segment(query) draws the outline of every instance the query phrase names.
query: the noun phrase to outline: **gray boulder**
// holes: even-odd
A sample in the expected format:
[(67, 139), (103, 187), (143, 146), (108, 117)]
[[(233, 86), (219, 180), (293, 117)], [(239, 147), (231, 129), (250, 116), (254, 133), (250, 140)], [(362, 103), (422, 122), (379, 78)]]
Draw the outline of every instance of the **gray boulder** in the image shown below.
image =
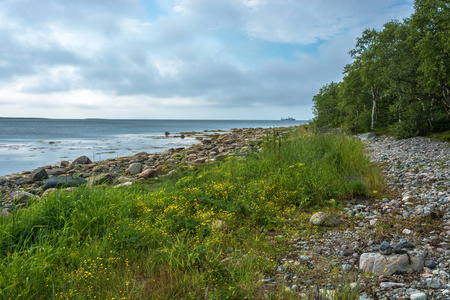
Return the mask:
[(37, 181), (41, 181), (45, 179), (49, 178), (48, 174), (44, 168), (39, 168), (35, 170), (31, 172), (31, 173), (29, 176), (31, 180), (35, 182)]
[(130, 165), (127, 170), (127, 173), (130, 173), (134, 175), (141, 173), (142, 169), (142, 167), (143, 167), (141, 163), (134, 163)]
[(419, 271), (423, 269), (426, 256), (428, 252), (412, 251), (407, 254), (400, 254), (384, 255), (380, 253), (365, 253), (361, 255), (360, 259), (359, 270), (377, 275), (391, 275), (397, 272), (406, 272)]
[(363, 133), (365, 134), (361, 134), (357, 137), (361, 140), (364, 141), (372, 141), (377, 137), (375, 133)]
[(93, 162), (86, 156), (82, 156), (80, 157), (79, 157), (72, 162), (73, 165), (81, 165), (86, 164), (90, 164)]
[(69, 176), (59, 177), (53, 176), (55, 177), (51, 177), (45, 181), (43, 188), (43, 190), (46, 190), (50, 188), (73, 187), (76, 187), (87, 183), (87, 182), (84, 178), (73, 176)]

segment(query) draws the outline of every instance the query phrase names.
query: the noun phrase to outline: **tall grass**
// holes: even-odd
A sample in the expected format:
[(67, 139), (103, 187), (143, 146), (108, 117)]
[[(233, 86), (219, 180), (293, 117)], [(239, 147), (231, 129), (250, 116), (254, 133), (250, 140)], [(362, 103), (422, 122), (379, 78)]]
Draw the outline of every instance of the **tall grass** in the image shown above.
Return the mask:
[(271, 232), (286, 231), (286, 219), (296, 218), (306, 234), (314, 234), (316, 230), (307, 223), (308, 217), (304, 210), (331, 205), (339, 206), (341, 201), (357, 196), (371, 196), (374, 190), (383, 188), (380, 172), (363, 156), (364, 148), (360, 142), (341, 135), (311, 135), (285, 132), (279, 135), (275, 133), (266, 137), (261, 151), (247, 149), (245, 157), (238, 153), (219, 165), (205, 165), (202, 170), (174, 178), (163, 179), (155, 188), (144, 184), (125, 188), (80, 188), (72, 192), (57, 192), (26, 209), (18, 210), (11, 215), (0, 217), (0, 297), (6, 299), (224, 299), (264, 298), (265, 291), (259, 279), (274, 275), (277, 264), (276, 255), (284, 251), (286, 246), (282, 242), (274, 244)]

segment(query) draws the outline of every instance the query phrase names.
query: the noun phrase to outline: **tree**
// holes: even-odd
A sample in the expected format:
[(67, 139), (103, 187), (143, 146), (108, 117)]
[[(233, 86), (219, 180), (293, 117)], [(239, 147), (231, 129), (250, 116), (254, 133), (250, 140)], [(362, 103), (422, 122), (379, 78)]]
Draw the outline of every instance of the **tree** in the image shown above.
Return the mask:
[(424, 73), (419, 78), (419, 82), (431, 96), (440, 103), (447, 114), (448, 119), (450, 116), (450, 20), (450, 3), (446, 0), (416, 0), (414, 5), (415, 11), (411, 18), (411, 26), (416, 45), (415, 49), (420, 59), (420, 64), (419, 69)]
[(338, 97), (340, 83), (331, 82), (331, 83), (324, 86), (319, 90), (321, 91), (313, 97), (313, 113), (315, 116), (314, 120), (317, 126), (322, 127), (324, 126), (335, 127), (339, 125), (339, 112), (337, 108), (339, 100)]
[(363, 32), (361, 37), (357, 39), (356, 48), (349, 52), (352, 57), (355, 61), (354, 64), (355, 68), (359, 70), (365, 88), (368, 88), (372, 97), (371, 122), (370, 130), (374, 130), (376, 124), (378, 119), (378, 108), (381, 95), (381, 91), (384, 85), (383, 76), (382, 72), (384, 67), (377, 54), (377, 37), (379, 33), (373, 29), (368, 29)]

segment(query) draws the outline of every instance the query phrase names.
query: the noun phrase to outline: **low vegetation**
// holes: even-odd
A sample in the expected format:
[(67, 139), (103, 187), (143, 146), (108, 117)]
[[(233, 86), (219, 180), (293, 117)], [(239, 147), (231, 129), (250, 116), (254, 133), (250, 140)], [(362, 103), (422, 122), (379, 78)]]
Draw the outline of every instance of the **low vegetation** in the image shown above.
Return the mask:
[[(290, 132), (276, 133), (266, 138), (259, 152), (251, 147), (219, 164), (206, 164), (199, 170), (125, 187), (80, 188), (71, 192), (58, 191), (26, 208), (0, 218), (0, 295), (2, 299), (235, 299), (296, 298), (280, 286), (269, 289), (260, 280), (274, 275), (280, 263), (277, 258), (286, 250), (287, 245), (282, 234), (299, 233), (305, 237), (317, 235), (325, 229), (312, 226), (309, 221), (312, 212), (320, 208), (329, 211), (337, 210), (347, 200), (357, 197), (373, 197), (374, 193), (382, 193), (384, 186), (379, 170), (365, 157), (363, 144), (349, 137), (329, 134), (311, 135), (302, 128)], [(353, 299), (356, 292), (341, 284), (341, 294), (336, 299)], [(311, 299), (323, 299), (316, 285), (304, 294)], [(334, 270), (327, 278), (337, 275), (340, 270)]]

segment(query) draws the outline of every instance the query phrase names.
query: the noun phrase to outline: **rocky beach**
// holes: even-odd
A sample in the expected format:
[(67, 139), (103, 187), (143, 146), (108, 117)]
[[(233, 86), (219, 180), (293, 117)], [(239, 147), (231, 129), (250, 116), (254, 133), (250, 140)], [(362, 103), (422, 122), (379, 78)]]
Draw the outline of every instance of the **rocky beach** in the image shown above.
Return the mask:
[[(314, 274), (308, 280), (291, 271), (291, 266), (306, 264), (313, 266), (322, 266), (330, 264), (342, 272), (341, 278), (357, 278), (364, 271), (366, 275), (362, 277), (359, 291), (361, 295), (358, 299), (450, 299), (450, 149), (448, 143), (440, 142), (421, 137), (400, 140), (390, 137), (377, 137), (371, 133), (357, 136), (367, 144), (367, 155), (382, 167), (390, 191), (389, 196), (374, 200), (363, 200), (355, 199), (347, 204), (341, 214), (335, 215), (316, 213), (311, 218), (311, 222), (317, 225), (330, 227), (326, 234), (314, 239), (286, 237), (294, 250), (281, 257), (276, 277), (264, 279), (265, 283), (269, 285), (283, 284), (287, 290), (294, 292), (301, 291), (315, 285)], [(329, 286), (327, 294), (333, 295), (333, 287)], [(356, 287), (356, 281), (349, 286)]]
[[(91, 186), (103, 184), (124, 185), (130, 185), (134, 182), (165, 175), (172, 175), (184, 168), (194, 167), (200, 164), (222, 160), (231, 155), (243, 155), (242, 150), (248, 147), (258, 147), (261, 143), (261, 138), (274, 129), (268, 128), (246, 128), (242, 129), (233, 129), (229, 131), (221, 131), (185, 132), (173, 135), (167, 132), (166, 138), (177, 138), (183, 141), (186, 137), (198, 139), (198, 143), (190, 147), (182, 147), (172, 148), (160, 153), (139, 152), (131, 156), (112, 158), (100, 161), (95, 161), (87, 156), (81, 156), (71, 161), (65, 160), (52, 165), (43, 166), (34, 170), (0, 177), (0, 192), (1, 210), (3, 214), (8, 214), (13, 210), (27, 205), (30, 200), (42, 197), (58, 188), (71, 189), (84, 184)], [(280, 127), (276, 130), (284, 130), (288, 127)]]
[[(360, 286), (360, 299), (450, 299), (450, 149), (448, 144), (420, 137), (401, 140), (367, 134), (356, 137), (366, 142), (368, 156), (382, 168), (390, 191), (373, 191), (375, 199), (354, 199), (345, 204), (344, 209), (336, 215), (321, 213), (312, 215), (311, 222), (317, 226), (325, 226), (329, 229), (322, 236), (309, 239), (298, 236), (285, 236), (292, 250), (279, 258), (280, 263), (275, 276), (260, 280), (268, 289), (283, 286), (287, 291), (297, 294), (316, 284), (314, 277), (306, 278), (296, 273), (292, 267), (301, 264), (311, 265), (312, 273), (325, 264), (338, 268), (344, 277), (355, 278), (364, 271)], [(110, 184), (117, 186), (130, 185), (134, 182), (166, 175), (173, 175), (185, 168), (194, 168), (198, 165), (214, 161), (220, 161), (231, 155), (244, 155), (248, 147), (258, 148), (263, 137), (274, 130), (259, 128), (255, 129), (235, 129), (228, 132), (198, 135), (199, 144), (186, 148), (182, 147), (151, 154), (143, 152), (130, 156), (93, 162), (86, 155), (70, 161), (63, 161), (28, 172), (0, 177), (1, 214), (8, 215), (60, 187), (71, 189), (83, 184), (93, 185)], [(290, 128), (277, 128), (277, 130), (285, 130)]]

